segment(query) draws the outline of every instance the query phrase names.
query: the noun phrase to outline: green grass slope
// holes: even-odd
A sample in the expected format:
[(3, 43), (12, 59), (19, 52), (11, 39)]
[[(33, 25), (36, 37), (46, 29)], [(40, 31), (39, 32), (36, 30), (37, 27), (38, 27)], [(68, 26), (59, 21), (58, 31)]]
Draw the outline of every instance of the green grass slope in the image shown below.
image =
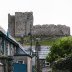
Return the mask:
[[(39, 40), (40, 45), (52, 45), (54, 43), (59, 41), (57, 40), (63, 39), (61, 40), (68, 39), (72, 39), (72, 36), (67, 36), (69, 37), (62, 37), (50, 38), (51, 39), (47, 38), (44, 38)], [(14, 38), (18, 41), (21, 42), (23, 39), (23, 44), (26, 45), (30, 45), (31, 43), (30, 37), (23, 37), (25, 38), (20, 39), (22, 38)], [(35, 45), (36, 43), (36, 41), (33, 36), (32, 41), (32, 45)]]

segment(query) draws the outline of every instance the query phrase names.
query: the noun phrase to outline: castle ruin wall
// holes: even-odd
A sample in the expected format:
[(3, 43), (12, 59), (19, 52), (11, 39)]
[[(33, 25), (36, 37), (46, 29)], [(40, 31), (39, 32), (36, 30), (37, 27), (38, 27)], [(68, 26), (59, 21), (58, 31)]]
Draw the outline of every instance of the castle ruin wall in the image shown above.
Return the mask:
[(32, 34), (35, 35), (42, 35), (55, 36), (69, 36), (70, 34), (70, 27), (63, 25), (57, 25), (52, 24), (48, 25), (37, 25), (33, 26)]
[(65, 25), (62, 25), (58, 24), (60, 25), (48, 24), (44, 25), (46, 24), (42, 25), (35, 25), (34, 27), (33, 22), (33, 12), (15, 12), (15, 15), (14, 16), (9, 14), (8, 15), (8, 29), (10, 34), (14, 37), (18, 37), (19, 36), (20, 37), (28, 35), (31, 31), (32, 33), (32, 35), (41, 35), (54, 36), (69, 36), (70, 34), (70, 27), (69, 27)]

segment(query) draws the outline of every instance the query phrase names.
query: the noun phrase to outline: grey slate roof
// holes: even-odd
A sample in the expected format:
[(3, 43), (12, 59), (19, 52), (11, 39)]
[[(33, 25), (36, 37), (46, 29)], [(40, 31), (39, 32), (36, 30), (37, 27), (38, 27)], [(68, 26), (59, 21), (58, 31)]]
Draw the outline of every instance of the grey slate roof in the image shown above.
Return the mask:
[[(51, 47), (52, 46), (41, 46), (41, 50), (37, 53), (39, 53), (39, 59), (44, 59), (45, 61), (47, 54), (48, 54)], [(25, 47), (21, 49), (28, 51), (26, 52), (29, 53), (29, 50), (30, 46), (23, 46)], [(32, 64), (34, 67), (35, 63), (35, 55), (32, 59)], [(35, 46), (32, 46), (32, 49), (34, 53), (35, 51)]]
[[(50, 51), (49, 51), (51, 47), (52, 46), (41, 46), (41, 48), (39, 52), (38, 50), (39, 59), (45, 59), (47, 55)], [(30, 46), (24, 46), (24, 48), (21, 48), (26, 51), (27, 51), (28, 54), (29, 52), (29, 50)], [(32, 46), (32, 51), (35, 52), (35, 46)]]
[(0, 31), (4, 33), (5, 35), (6, 33), (6, 32), (0, 25)]
[(17, 53), (13, 56), (27, 56), (31, 58), (33, 57), (26, 51), (25, 50), (19, 43), (19, 48), (17, 48)]
[(24, 50), (26, 49), (22, 49), (24, 48), (19, 44), (19, 48), (20, 47), (18, 51), (19, 54), (29, 54)]
[(0, 32), (1, 32), (6, 36), (11, 39), (13, 41), (17, 43), (18, 43), (9, 33), (8, 36), (7, 36), (7, 32), (1, 27), (0, 28)]
[(50, 47), (52, 46), (41, 46), (41, 50), (39, 52), (38, 50), (39, 59), (46, 59), (46, 57), (50, 51)]

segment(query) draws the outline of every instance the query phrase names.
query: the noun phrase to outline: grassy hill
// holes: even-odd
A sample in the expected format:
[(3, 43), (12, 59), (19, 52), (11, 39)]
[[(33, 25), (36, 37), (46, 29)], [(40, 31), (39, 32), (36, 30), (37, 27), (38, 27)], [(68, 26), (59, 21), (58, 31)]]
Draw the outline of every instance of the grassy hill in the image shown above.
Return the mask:
[[(43, 38), (39, 37), (40, 40), (39, 41), (40, 45), (51, 45), (62, 38), (62, 39), (66, 39), (67, 37), (49, 37)], [(30, 37), (28, 35), (27, 37), (21, 38), (16, 38), (16, 40), (20, 42), (23, 41), (23, 45), (30, 45), (31, 43)], [(32, 45), (35, 45), (36, 44), (36, 40), (34, 36), (32, 39)], [(72, 37), (70, 35), (69, 38), (71, 38), (72, 40)]]

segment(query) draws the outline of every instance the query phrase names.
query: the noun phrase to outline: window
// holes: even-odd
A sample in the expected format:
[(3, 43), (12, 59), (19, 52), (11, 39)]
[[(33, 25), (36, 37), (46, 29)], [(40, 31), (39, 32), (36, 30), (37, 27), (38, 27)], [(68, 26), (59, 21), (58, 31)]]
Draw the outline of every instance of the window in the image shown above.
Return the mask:
[(4, 53), (4, 49), (5, 43), (3, 42), (5, 42), (3, 38), (2, 37), (1, 47), (1, 51), (0, 49), (2, 56)]
[(45, 61), (45, 66), (50, 66), (50, 63)]
[(13, 57), (13, 44), (11, 44), (11, 54)]
[(8, 41), (6, 41), (6, 55), (8, 55)]
[(3, 46), (2, 37), (0, 37), (0, 53), (2, 56), (3, 52), (3, 47), (2, 49)]
[(24, 61), (20, 60), (18, 61), (17, 62), (17, 63), (22, 64), (24, 64)]
[(8, 43), (8, 54), (10, 57), (10, 43)]

